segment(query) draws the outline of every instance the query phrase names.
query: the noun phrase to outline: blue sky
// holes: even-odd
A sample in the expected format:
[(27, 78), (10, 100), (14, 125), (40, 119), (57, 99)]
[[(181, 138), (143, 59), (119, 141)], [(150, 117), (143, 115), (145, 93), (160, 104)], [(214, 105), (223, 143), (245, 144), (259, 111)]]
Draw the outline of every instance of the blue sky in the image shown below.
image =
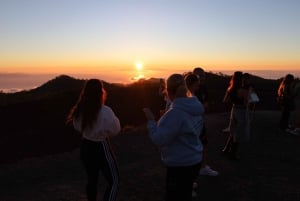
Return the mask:
[(200, 65), (209, 70), (231, 70), (236, 68), (253, 70), (262, 69), (299, 69), (300, 61), (300, 1), (294, 0), (253, 0), (249, 1), (235, 0), (180, 1), (162, 0), (147, 1), (125, 0), (98, 1), (58, 0), (0, 0), (0, 72), (54, 72), (59, 71), (68, 73), (69, 71), (84, 72), (104, 71), (112, 68), (120, 70), (127, 70), (134, 67), (134, 62), (140, 62), (144, 64), (144, 70), (157, 70), (187, 68)]

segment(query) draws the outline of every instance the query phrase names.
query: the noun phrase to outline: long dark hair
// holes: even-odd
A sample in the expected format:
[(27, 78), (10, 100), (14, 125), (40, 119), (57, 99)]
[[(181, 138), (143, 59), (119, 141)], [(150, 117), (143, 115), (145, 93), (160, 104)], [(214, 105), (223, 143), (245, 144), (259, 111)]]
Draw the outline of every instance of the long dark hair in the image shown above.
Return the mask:
[(235, 71), (230, 81), (229, 88), (228, 86), (228, 91), (236, 90), (242, 86), (243, 77), (243, 73), (240, 71)]
[(81, 117), (81, 129), (82, 131), (88, 127), (92, 126), (95, 121), (96, 121), (98, 114), (98, 113), (105, 101), (105, 97), (106, 93), (103, 87), (103, 85), (101, 81), (97, 79), (89, 79), (85, 84), (81, 92), (76, 104), (72, 107), (68, 116), (67, 121), (68, 123), (72, 121), (74, 119)]
[(283, 93), (289, 93), (289, 87), (291, 87), (291, 86), (294, 81), (294, 76), (291, 74), (287, 74), (281, 82), (277, 92), (278, 94), (278, 96), (282, 96), (286, 95)]

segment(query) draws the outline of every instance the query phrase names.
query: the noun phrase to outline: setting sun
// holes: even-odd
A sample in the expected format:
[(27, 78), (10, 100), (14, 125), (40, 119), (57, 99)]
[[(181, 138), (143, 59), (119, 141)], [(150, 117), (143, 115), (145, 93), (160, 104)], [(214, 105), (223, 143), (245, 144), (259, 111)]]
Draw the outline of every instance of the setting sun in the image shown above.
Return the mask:
[(135, 64), (136, 70), (140, 71), (141, 70), (143, 69), (143, 64), (139, 62)]
[[(22, 0), (6, 1), (0, 5), (1, 22), (5, 19), (5, 23), (1, 23), (0, 39), (0, 90), (10, 87), (4, 87), (3, 82), (4, 77), (11, 83), (18, 83), (20, 79), (13, 79), (7, 76), (18, 74), (50, 75), (69, 75), (73, 77), (85, 79), (98, 76), (102, 80), (113, 83), (129, 83), (136, 79), (166, 78), (175, 72), (181, 74), (191, 71), (194, 67), (201, 66), (206, 72), (221, 73), (230, 76), (235, 70), (244, 71), (268, 79), (277, 79), (289, 73), (300, 76), (300, 26), (298, 26), (300, 17), (300, 1), (290, 1), (286, 3), (282, 1), (267, 1), (255, 0), (244, 3), (233, 1), (210, 1), (204, 4), (199, 1), (192, 1), (188, 3), (181, 1), (171, 4), (167, 1), (139, 1), (135, 3), (124, 1), (97, 1), (87, 4), (83, 1), (73, 4), (61, 3), (58, 10), (56, 1), (29, 1), (31, 6), (25, 6)], [(249, 15), (247, 10), (254, 11), (255, 15)], [(48, 13), (56, 13), (54, 17)]]

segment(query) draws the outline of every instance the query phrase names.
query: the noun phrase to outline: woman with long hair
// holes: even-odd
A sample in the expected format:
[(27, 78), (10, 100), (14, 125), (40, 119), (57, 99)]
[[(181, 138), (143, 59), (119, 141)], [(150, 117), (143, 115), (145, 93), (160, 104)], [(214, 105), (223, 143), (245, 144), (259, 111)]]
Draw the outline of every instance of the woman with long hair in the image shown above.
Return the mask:
[(239, 71), (235, 71), (233, 75), (226, 93), (229, 99), (232, 104), (232, 108), (230, 118), (230, 132), (225, 146), (222, 153), (229, 153), (230, 159), (237, 160), (240, 158), (237, 155), (238, 147), (239, 143), (244, 136), (245, 138), (246, 126), (246, 117), (247, 113), (246, 111), (248, 103), (248, 97), (249, 93), (247, 89), (243, 88), (243, 73)]
[(67, 121), (72, 122), (75, 129), (81, 133), (82, 137), (81, 150), (80, 149), (81, 158), (87, 174), (87, 180), (86, 193), (89, 201), (97, 201), (97, 195), (98, 175), (100, 170), (102, 172), (107, 181), (108, 185), (104, 195), (104, 201), (115, 201), (116, 199), (119, 177), (118, 170), (115, 158), (109, 142), (109, 137), (119, 134), (121, 128), (119, 120), (115, 115), (111, 108), (105, 105), (106, 93), (100, 80), (96, 79), (90, 79), (85, 83), (77, 102), (70, 112)]
[(278, 88), (277, 92), (278, 96), (278, 100), (281, 108), (281, 112), (280, 125), (279, 125), (281, 130), (289, 132), (290, 131), (288, 127), (290, 115), (293, 110), (295, 109), (293, 99), (293, 90), (294, 76), (291, 74), (287, 74), (281, 82)]

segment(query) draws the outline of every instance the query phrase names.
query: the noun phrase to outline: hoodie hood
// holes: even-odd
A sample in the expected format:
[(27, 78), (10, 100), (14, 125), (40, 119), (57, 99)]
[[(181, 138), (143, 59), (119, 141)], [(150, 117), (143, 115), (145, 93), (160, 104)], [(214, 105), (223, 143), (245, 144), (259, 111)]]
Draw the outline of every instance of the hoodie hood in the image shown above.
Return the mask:
[(203, 115), (204, 115), (204, 108), (202, 104), (197, 98), (198, 97), (184, 97), (180, 98), (175, 98), (172, 103), (171, 108), (175, 109), (179, 109), (185, 111), (185, 112), (190, 114), (194, 116)]

